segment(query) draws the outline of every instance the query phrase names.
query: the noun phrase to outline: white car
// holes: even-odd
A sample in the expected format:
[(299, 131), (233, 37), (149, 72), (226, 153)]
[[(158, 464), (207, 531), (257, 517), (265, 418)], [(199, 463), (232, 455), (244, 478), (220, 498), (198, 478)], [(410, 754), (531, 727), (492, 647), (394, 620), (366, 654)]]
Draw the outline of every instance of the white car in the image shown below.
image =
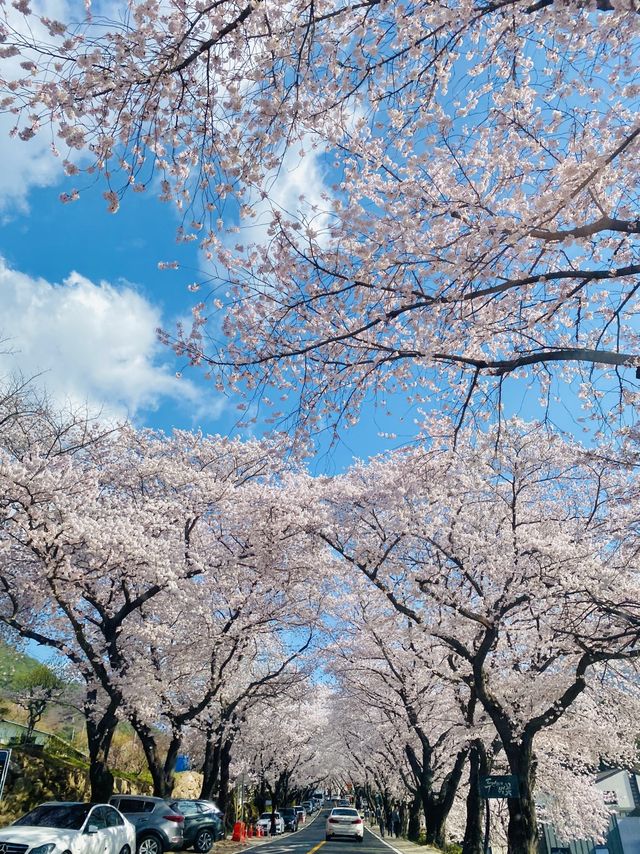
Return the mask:
[[(271, 828), (272, 813), (267, 812), (262, 813), (257, 823), (257, 827), (260, 827), (266, 835), (269, 835)], [(277, 810), (275, 813), (275, 830), (277, 835), (284, 834), (285, 829), (284, 820)]]
[(0, 829), (0, 849), (15, 854), (112, 854), (136, 854), (136, 835), (134, 826), (114, 807), (104, 804), (91, 804), (76, 802), (51, 802), (40, 805), (14, 822), (11, 826)]
[(359, 842), (363, 842), (364, 828), (364, 823), (357, 809), (349, 807), (337, 807), (332, 810), (327, 819), (326, 824), (326, 840), (330, 840), (336, 837), (346, 837), (354, 839)]

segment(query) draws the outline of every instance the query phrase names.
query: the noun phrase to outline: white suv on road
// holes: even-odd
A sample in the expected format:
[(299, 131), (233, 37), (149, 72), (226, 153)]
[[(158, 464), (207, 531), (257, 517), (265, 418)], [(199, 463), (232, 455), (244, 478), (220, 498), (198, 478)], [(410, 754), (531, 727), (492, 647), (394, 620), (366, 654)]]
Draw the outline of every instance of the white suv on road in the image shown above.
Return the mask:
[(340, 836), (354, 839), (359, 842), (363, 842), (364, 828), (364, 824), (362, 818), (359, 813), (355, 808), (345, 807), (337, 807), (332, 810), (327, 819), (326, 824), (326, 841)]

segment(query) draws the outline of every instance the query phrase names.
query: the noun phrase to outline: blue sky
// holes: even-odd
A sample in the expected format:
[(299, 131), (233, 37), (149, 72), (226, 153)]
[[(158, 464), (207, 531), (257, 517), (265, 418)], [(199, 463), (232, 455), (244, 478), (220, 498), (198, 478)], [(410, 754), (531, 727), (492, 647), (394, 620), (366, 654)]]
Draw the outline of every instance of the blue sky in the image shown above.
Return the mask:
[[(86, 189), (76, 203), (61, 204), (59, 194), (70, 189), (70, 181), (51, 167), (57, 164), (46, 151), (0, 137), (0, 149), (34, 162), (19, 188), (0, 174), (0, 211), (4, 222), (0, 234), (0, 336), (6, 339), (0, 358), (0, 371), (37, 375), (56, 401), (84, 404), (110, 415), (130, 417), (137, 425), (169, 430), (174, 427), (224, 433), (237, 432), (240, 398), (222, 396), (204, 378), (201, 369), (184, 369), (184, 362), (156, 340), (155, 329), (159, 324), (172, 331), (178, 318), (187, 318), (194, 298), (187, 290), (187, 284), (197, 277), (198, 255), (195, 245), (178, 246), (175, 239), (176, 217), (172, 207), (159, 201), (154, 194), (127, 194), (116, 215), (108, 213), (100, 183)], [(418, 414), (399, 394), (392, 402), (392, 418), (368, 405), (358, 426), (342, 431), (340, 442), (331, 447), (328, 436), (321, 438), (315, 459), (311, 461), (312, 472), (330, 474), (344, 469), (354, 457), (366, 457), (381, 450), (411, 441), (415, 437)], [(510, 383), (510, 408), (525, 417), (535, 410), (521, 383)], [(295, 191), (309, 176), (294, 169), (285, 179)], [(159, 271), (158, 260), (180, 259), (183, 269)], [(383, 439), (381, 433), (394, 433), (398, 438)], [(314, 178), (322, 181), (311, 164)], [(263, 427), (257, 425), (252, 429), (259, 434)]]
[[(63, 206), (58, 194), (71, 191), (73, 180), (63, 176), (60, 161), (52, 157), (46, 132), (24, 144), (8, 137), (10, 118), (0, 115), (0, 154), (4, 168), (0, 174), (0, 338), (7, 339), (0, 357), (0, 373), (21, 372), (28, 377), (38, 374), (54, 399), (87, 405), (111, 415), (131, 418), (136, 424), (169, 430), (174, 427), (225, 433), (236, 431), (241, 399), (218, 394), (197, 369), (184, 371), (182, 379), (175, 377), (185, 364), (156, 340), (155, 329), (159, 324), (171, 331), (180, 318), (189, 319), (189, 308), (195, 299), (187, 290), (188, 283), (198, 277), (198, 254), (195, 244), (177, 246), (175, 238), (177, 219), (172, 206), (159, 202), (153, 190), (143, 194), (127, 193), (116, 215), (108, 213), (101, 181), (81, 190), (81, 200)], [(335, 447), (328, 447), (328, 436), (322, 439), (312, 470), (330, 473), (343, 469), (354, 456), (364, 457), (415, 438), (417, 413), (398, 394), (391, 400), (392, 418), (367, 406), (357, 427), (342, 432), (342, 441)], [(296, 204), (300, 191), (312, 200), (323, 190), (322, 158), (310, 156), (299, 162), (285, 163), (276, 193), (284, 205)], [(536, 413), (535, 394), (528, 395), (523, 406), (524, 383), (507, 380), (509, 408), (525, 416)], [(578, 412), (574, 393), (560, 385), (560, 418), (566, 402), (566, 426), (570, 425), (569, 409)], [(184, 266), (178, 271), (159, 271), (157, 261), (179, 259)], [(398, 439), (384, 440), (379, 433), (395, 433)]]
[[(176, 218), (172, 207), (157, 200), (155, 194), (127, 194), (116, 215), (108, 213), (100, 183), (82, 191), (79, 201), (63, 205), (58, 197), (71, 186), (47, 150), (2, 137), (0, 148), (21, 161), (12, 171), (23, 175), (23, 181), (17, 185), (10, 173), (0, 177), (0, 211), (3, 219), (0, 235), (0, 335), (5, 341), (0, 359), (0, 371), (38, 377), (57, 401), (85, 404), (109, 414), (129, 417), (137, 424), (168, 430), (174, 427), (225, 433), (236, 431), (241, 399), (221, 396), (197, 369), (187, 369), (180, 380), (176, 376), (185, 363), (155, 339), (155, 329), (159, 324), (172, 331), (176, 321), (187, 317), (194, 298), (186, 289), (191, 278), (197, 278), (198, 254), (195, 246), (178, 246), (175, 239)], [(414, 415), (401, 400), (392, 420), (369, 408), (359, 425), (344, 432), (342, 442), (332, 448), (324, 438), (312, 469), (329, 473), (343, 469), (354, 456), (367, 456), (415, 435)], [(283, 192), (295, 191), (310, 176), (294, 168), (285, 179), (289, 186)], [(159, 271), (157, 261), (177, 259), (185, 266), (179, 270)], [(396, 432), (399, 440), (384, 441), (379, 432)]]

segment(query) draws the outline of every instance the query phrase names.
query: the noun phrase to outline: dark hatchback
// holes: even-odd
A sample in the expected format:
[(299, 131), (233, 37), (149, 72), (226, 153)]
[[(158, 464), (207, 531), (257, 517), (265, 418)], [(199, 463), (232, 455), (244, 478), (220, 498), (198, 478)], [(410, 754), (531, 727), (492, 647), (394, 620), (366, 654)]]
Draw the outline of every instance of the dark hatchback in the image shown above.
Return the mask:
[(281, 817), (283, 818), (285, 831), (295, 832), (298, 828), (298, 812), (292, 807), (286, 807), (279, 810)]
[(223, 815), (214, 802), (201, 800), (177, 799), (170, 801), (171, 806), (184, 816), (183, 832), (184, 836), (184, 847), (193, 849), (200, 854), (205, 854), (213, 848), (214, 843), (224, 837), (224, 826)]

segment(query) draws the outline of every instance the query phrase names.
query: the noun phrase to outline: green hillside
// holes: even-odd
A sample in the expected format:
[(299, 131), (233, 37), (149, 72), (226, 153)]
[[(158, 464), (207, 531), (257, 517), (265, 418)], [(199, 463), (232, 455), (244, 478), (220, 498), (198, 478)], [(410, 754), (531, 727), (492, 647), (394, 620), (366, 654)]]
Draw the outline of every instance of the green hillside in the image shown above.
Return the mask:
[(11, 690), (16, 680), (24, 676), (36, 667), (42, 664), (38, 660), (24, 653), (20, 652), (10, 645), (3, 641), (0, 641), (0, 690)]

